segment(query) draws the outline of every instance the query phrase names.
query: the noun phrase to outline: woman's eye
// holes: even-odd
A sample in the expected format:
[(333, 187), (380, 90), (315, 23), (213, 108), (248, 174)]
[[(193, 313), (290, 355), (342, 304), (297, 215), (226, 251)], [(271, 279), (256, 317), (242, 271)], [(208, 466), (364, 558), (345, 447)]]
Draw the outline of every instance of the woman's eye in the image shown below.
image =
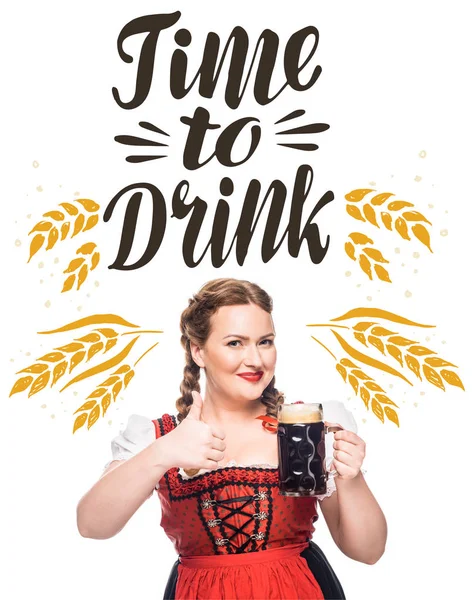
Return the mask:
[(270, 346), (274, 343), (272, 339), (266, 339), (261, 341), (261, 344)]
[(237, 347), (237, 345), (241, 343), (239, 340), (233, 340), (228, 343), (228, 346), (233, 347)]

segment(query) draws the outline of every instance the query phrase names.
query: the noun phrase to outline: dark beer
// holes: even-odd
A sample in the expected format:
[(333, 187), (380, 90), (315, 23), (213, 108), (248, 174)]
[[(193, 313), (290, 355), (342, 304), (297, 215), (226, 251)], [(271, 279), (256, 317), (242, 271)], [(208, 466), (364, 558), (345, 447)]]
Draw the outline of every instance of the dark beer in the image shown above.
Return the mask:
[(321, 404), (313, 405), (293, 404), (295, 405), (285, 405), (279, 410), (278, 442), (280, 494), (290, 496), (314, 496), (326, 493), (325, 446), (325, 426), (322, 419), (322, 408)]

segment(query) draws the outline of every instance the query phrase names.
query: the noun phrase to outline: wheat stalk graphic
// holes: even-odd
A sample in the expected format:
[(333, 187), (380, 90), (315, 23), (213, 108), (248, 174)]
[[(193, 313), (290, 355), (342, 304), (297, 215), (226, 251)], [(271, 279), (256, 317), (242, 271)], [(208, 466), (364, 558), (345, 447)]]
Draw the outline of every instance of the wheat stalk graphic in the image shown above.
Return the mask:
[[(361, 269), (368, 275), (369, 279), (373, 280), (372, 266), (374, 272), (378, 279), (392, 283), (387, 269), (381, 263), (385, 264), (389, 263), (378, 249), (368, 246), (373, 244), (373, 240), (364, 234), (359, 232), (353, 232), (348, 236), (351, 241), (346, 242), (345, 247), (346, 254), (354, 261), (358, 260)], [(355, 245), (360, 247), (357, 250), (357, 256)]]
[[(395, 194), (388, 192), (374, 195), (370, 200), (366, 200), (366, 196), (376, 190), (370, 189), (355, 189), (345, 195), (347, 201), (346, 208), (347, 213), (356, 220), (371, 224), (380, 229), (382, 227), (390, 231), (396, 231), (404, 240), (411, 240), (411, 234), (425, 245), (432, 252), (429, 232), (424, 224), (432, 225), (420, 212), (413, 210), (414, 204), (403, 200), (395, 200), (389, 201), (384, 209), (379, 209)], [(374, 241), (364, 233), (358, 232), (351, 232), (345, 244), (345, 252), (352, 260), (357, 261), (363, 272), (372, 280), (374, 275), (380, 280), (391, 283), (391, 279), (388, 271), (384, 265), (390, 263), (377, 248), (373, 247)]]
[[(100, 412), (104, 417), (111, 403), (112, 398), (114, 402), (122, 389), (126, 389), (129, 383), (135, 374), (135, 370), (127, 364), (121, 366), (108, 377), (105, 381), (101, 382), (89, 396), (87, 396), (87, 401), (73, 414), (81, 413), (75, 420), (73, 428), (73, 433), (80, 428), (86, 423), (88, 429), (93, 426), (100, 416)], [(147, 350), (138, 358), (134, 364), (134, 368), (140, 360), (159, 343), (157, 342)]]
[(81, 256), (72, 260), (63, 272), (70, 275), (65, 279), (61, 293), (71, 290), (77, 282), (77, 290), (79, 290), (82, 284), (86, 279), (90, 271), (94, 270), (98, 264), (100, 259), (100, 255), (96, 248), (97, 248), (96, 244), (90, 242), (81, 246), (76, 252), (76, 254)]
[(122, 389), (127, 387), (135, 372), (129, 365), (123, 365), (115, 371), (106, 380), (99, 384), (95, 390), (88, 396), (89, 400), (76, 410), (74, 414), (81, 413), (74, 422), (73, 433), (88, 421), (88, 430), (98, 420), (101, 410), (104, 417), (107, 410), (111, 403), (111, 398), (114, 402), (118, 394)]
[(66, 202), (58, 204), (64, 210), (58, 209), (47, 212), (42, 215), (45, 219), (37, 223), (29, 233), (28, 235), (36, 234), (32, 239), (30, 245), (30, 255), (28, 261), (46, 244), (45, 251), (52, 249), (58, 241), (65, 241), (68, 237), (72, 238), (81, 233), (91, 229), (99, 222), (99, 216), (96, 214), (100, 207), (96, 202), (90, 199), (76, 199), (74, 203)]
[(346, 382), (349, 382), (355, 393), (361, 397), (367, 409), (369, 409), (369, 402), (373, 413), (383, 422), (385, 416), (399, 427), (399, 419), (396, 411), (391, 406), (398, 407), (386, 394), (385, 390), (381, 386), (377, 384), (373, 378), (366, 374), (354, 363), (346, 358), (342, 358), (336, 365), (337, 370)]
[[(308, 327), (328, 327), (341, 347), (350, 358), (342, 358), (338, 361), (334, 353), (316, 337), (312, 336), (336, 361), (336, 368), (345, 381), (351, 385), (357, 395), (361, 397), (367, 409), (371, 408), (376, 417), (384, 423), (384, 416), (399, 426), (398, 414), (392, 406), (398, 407), (386, 394), (384, 389), (369, 375), (350, 359), (399, 378), (411, 385), (411, 381), (401, 372), (387, 363), (362, 352), (350, 345), (346, 338), (339, 330), (343, 330), (367, 348), (374, 348), (385, 356), (394, 358), (403, 369), (408, 369), (421, 380), (421, 372), (428, 382), (446, 391), (445, 383), (452, 386), (459, 387), (464, 390), (463, 384), (458, 374), (450, 369), (458, 369), (455, 365), (435, 355), (436, 353), (414, 341), (380, 325), (378, 319), (399, 325), (429, 328), (434, 326), (421, 324), (385, 310), (376, 308), (356, 308), (326, 324), (309, 324)], [(340, 325), (339, 322), (357, 320), (353, 325)]]
[(391, 232), (396, 231), (404, 240), (411, 240), (411, 234), (415, 237), (432, 252), (429, 232), (424, 224), (431, 225), (430, 221), (421, 213), (413, 209), (415, 204), (402, 200), (390, 201), (383, 210), (379, 209), (394, 193), (379, 193), (358, 207), (356, 203), (363, 201), (368, 194), (376, 190), (370, 189), (356, 189), (345, 195), (347, 201), (346, 210), (351, 217), (357, 220), (369, 223), (378, 228), (383, 227)]
[(454, 364), (435, 356), (435, 352), (421, 345), (417, 342), (404, 337), (390, 330), (384, 328), (372, 322), (360, 321), (352, 327), (354, 337), (367, 347), (372, 346), (384, 355), (387, 353), (395, 359), (402, 367), (406, 365), (418, 378), (422, 380), (421, 372), (429, 382), (445, 391), (444, 383), (463, 388), (463, 384), (456, 373), (443, 367), (449, 367), (458, 368)]
[[(104, 355), (117, 345), (120, 340), (127, 340), (126, 336), (133, 336), (124, 348), (112, 357), (82, 371), (71, 379), (61, 388), (60, 392), (79, 382), (117, 367), (116, 371), (87, 398), (96, 398), (102, 396), (101, 405), (103, 417), (111, 402), (111, 396), (114, 401), (122, 387), (126, 388), (135, 372), (127, 365), (118, 366), (125, 360), (140, 337), (145, 334), (161, 334), (161, 330), (144, 330), (120, 317), (112, 314), (99, 314), (86, 317), (54, 330), (38, 332), (45, 335), (66, 332), (93, 326), (84, 336), (74, 338), (70, 343), (55, 348), (50, 352), (39, 358), (32, 364), (16, 373), (25, 374), (16, 380), (9, 395), (27, 391), (29, 397), (46, 389), (47, 385), (54, 386), (60, 378), (71, 374), (75, 368), (99, 355)], [(87, 418), (81, 415), (75, 421), (73, 432), (85, 424), (88, 417), (88, 429), (95, 423), (101, 411), (95, 408), (97, 401), (93, 399), (94, 405), (90, 404), (91, 400), (80, 407), (76, 412), (90, 411)], [(134, 364), (135, 366), (147, 353), (157, 346), (158, 342), (152, 345)], [(126, 327), (126, 331), (119, 332), (109, 325)]]

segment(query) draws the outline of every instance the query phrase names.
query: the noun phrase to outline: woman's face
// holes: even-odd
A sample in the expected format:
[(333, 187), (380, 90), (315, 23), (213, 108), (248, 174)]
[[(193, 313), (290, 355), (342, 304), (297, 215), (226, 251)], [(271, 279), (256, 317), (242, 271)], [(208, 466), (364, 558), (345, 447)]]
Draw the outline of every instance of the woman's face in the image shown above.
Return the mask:
[(211, 318), (211, 328), (209, 337), (203, 348), (192, 346), (194, 360), (205, 369), (208, 391), (235, 399), (252, 400), (260, 397), (274, 375), (276, 360), (275, 333), (271, 315), (254, 304), (221, 307)]

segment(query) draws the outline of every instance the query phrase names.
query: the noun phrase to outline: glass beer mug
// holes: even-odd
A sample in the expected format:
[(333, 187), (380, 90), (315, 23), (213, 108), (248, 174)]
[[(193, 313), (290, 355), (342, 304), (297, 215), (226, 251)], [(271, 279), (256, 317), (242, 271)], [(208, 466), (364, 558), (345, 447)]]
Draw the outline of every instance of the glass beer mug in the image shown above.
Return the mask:
[(279, 490), (281, 495), (300, 497), (322, 495), (326, 493), (328, 477), (334, 476), (333, 472), (328, 473), (326, 469), (325, 433), (338, 431), (343, 428), (336, 426), (327, 426), (323, 421), (323, 411), (322, 404), (315, 403), (280, 404), (278, 411), (278, 427), (277, 431), (278, 441), (279, 475)]

